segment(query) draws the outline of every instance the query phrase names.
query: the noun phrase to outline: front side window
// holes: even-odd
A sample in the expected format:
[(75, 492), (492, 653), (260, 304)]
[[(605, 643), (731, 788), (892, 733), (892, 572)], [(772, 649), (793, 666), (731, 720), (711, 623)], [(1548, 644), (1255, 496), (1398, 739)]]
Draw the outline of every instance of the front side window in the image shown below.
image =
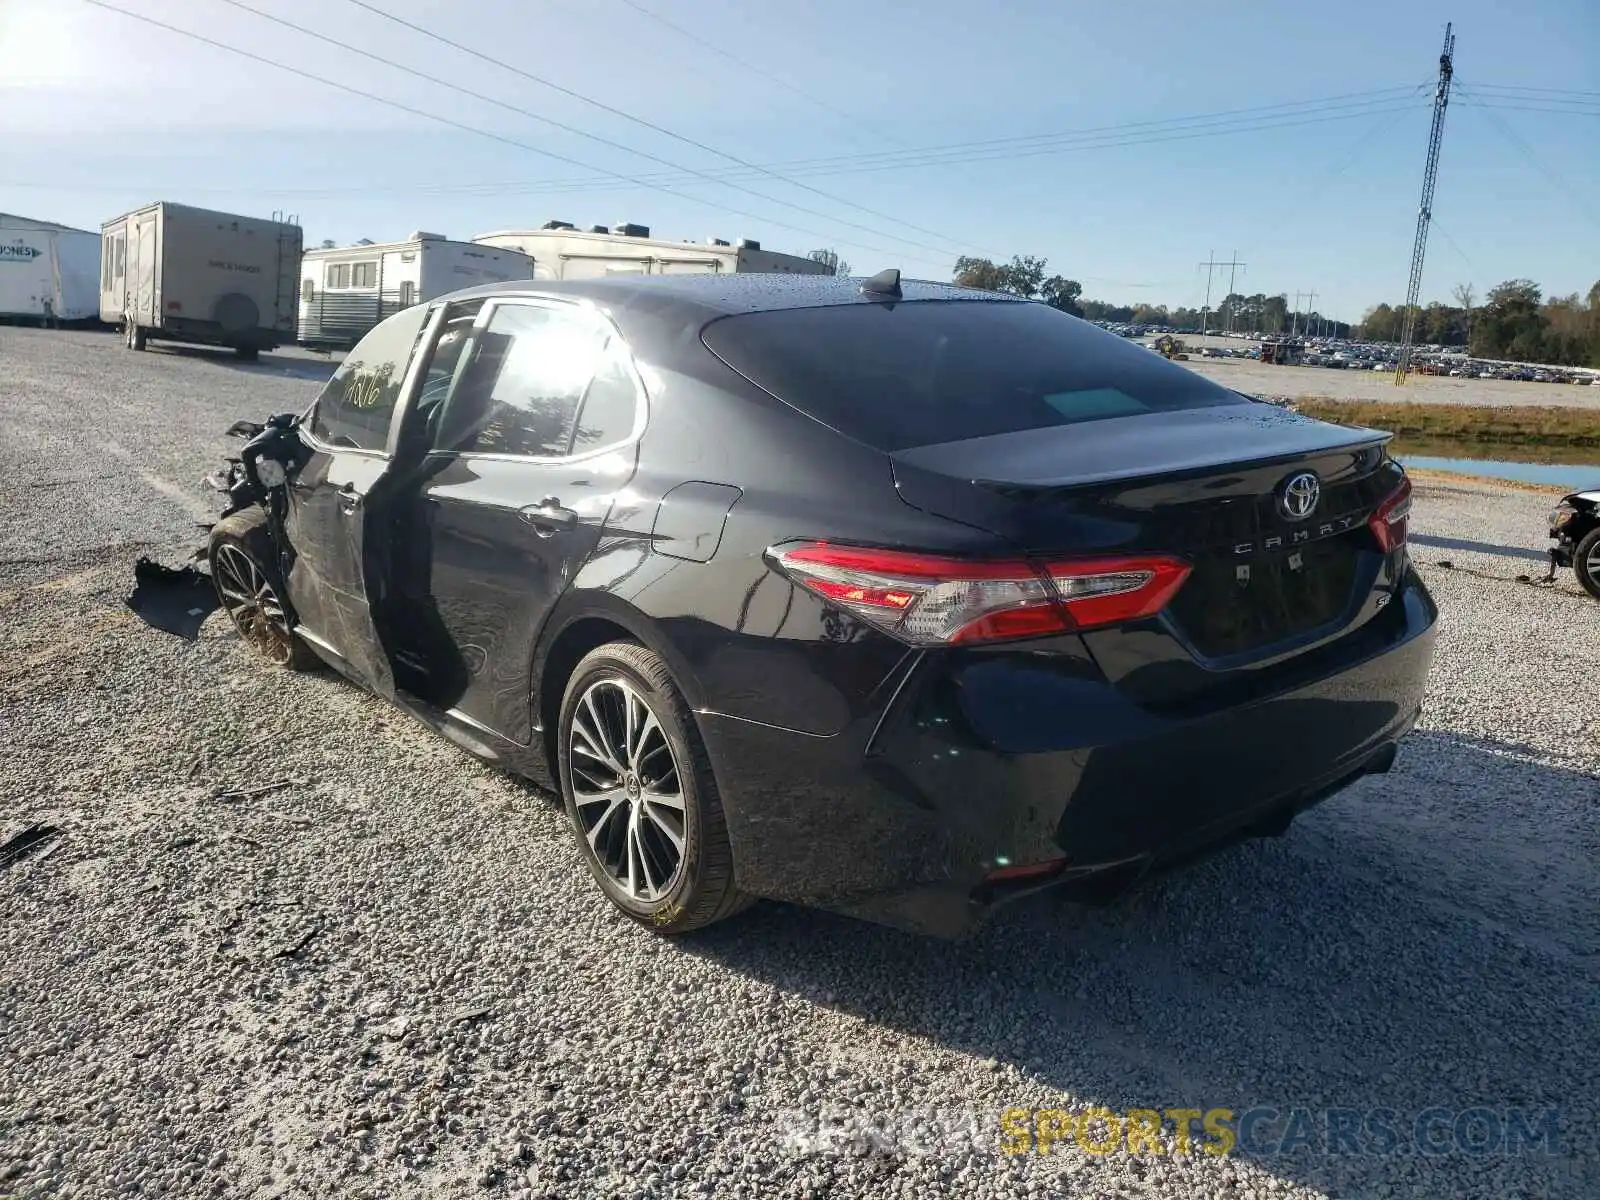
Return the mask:
[(472, 344), (471, 336), (484, 300), (451, 303), (446, 309), (437, 335), (428, 351), (412, 419), (409, 425), (409, 436), (430, 449), (442, 448), (440, 425), (444, 405), (468, 347)]
[(315, 438), (334, 447), (378, 451), (386, 449), (389, 428), (412, 353), (427, 319), (428, 308), (421, 306), (399, 312), (377, 325), (352, 349), (319, 396), (312, 411), (311, 432)]
[(608, 331), (585, 315), (527, 304), (499, 305), (478, 331), (446, 406), (436, 445), (463, 452), (558, 457), (571, 453), (580, 405), (600, 363)]
[(376, 262), (358, 262), (351, 265), (351, 286), (358, 288), (372, 287), (376, 285)]
[(346, 263), (339, 264), (328, 264), (326, 268), (325, 281), (325, 287), (329, 289), (341, 289), (350, 287), (350, 264)]

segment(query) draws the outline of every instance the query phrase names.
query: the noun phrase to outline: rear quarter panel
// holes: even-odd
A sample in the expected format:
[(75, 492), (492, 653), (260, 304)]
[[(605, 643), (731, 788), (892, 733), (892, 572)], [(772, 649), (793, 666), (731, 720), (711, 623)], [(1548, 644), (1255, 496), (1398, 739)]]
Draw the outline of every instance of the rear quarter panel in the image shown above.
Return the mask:
[[(835, 734), (872, 702), (875, 691), (907, 652), (905, 646), (833, 610), (771, 570), (762, 557), (768, 547), (785, 540), (822, 538), (955, 551), (974, 544), (992, 548), (993, 538), (900, 504), (886, 456), (841, 436), (760, 391), (705, 352), (671, 336), (634, 349), (644, 363), (670, 363), (643, 368), (652, 411), (631, 487), (616, 498), (599, 548), (575, 579), (551, 632), (585, 614), (625, 606), (649, 632), (651, 644), (668, 659), (692, 705), (699, 709), (815, 734)], [(722, 485), (739, 491), (725, 517), (705, 509), (706, 524), (720, 523), (714, 556), (702, 563), (656, 551), (652, 541), (662, 498), (686, 481)]]

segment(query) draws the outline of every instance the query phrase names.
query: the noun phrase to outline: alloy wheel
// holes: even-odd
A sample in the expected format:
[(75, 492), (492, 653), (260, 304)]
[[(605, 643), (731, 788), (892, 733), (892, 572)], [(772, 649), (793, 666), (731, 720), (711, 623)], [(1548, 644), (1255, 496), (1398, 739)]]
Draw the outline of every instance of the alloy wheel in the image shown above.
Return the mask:
[(1590, 550), (1586, 560), (1586, 566), (1591, 578), (1600, 579), (1600, 540), (1596, 540)]
[(212, 569), (220, 600), (241, 636), (270, 660), (280, 665), (288, 665), (293, 653), (293, 635), (282, 603), (262, 570), (246, 553), (234, 545), (224, 544), (216, 548), (212, 561)]
[(602, 679), (587, 688), (572, 713), (567, 763), (581, 832), (599, 864), (628, 898), (641, 903), (655, 902), (669, 894), (683, 872), (686, 831), (686, 803), (677, 762), (662, 725), (643, 694), (621, 679)]

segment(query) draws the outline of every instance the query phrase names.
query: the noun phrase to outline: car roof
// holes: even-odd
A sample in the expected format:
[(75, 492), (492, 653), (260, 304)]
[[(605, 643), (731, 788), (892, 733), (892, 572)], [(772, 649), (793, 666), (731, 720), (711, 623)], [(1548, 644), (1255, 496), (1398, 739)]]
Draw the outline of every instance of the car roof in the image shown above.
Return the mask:
[[(681, 306), (682, 315), (696, 315), (708, 320), (718, 316), (787, 309), (886, 302), (883, 296), (864, 296), (860, 290), (863, 279), (837, 276), (766, 273), (704, 274), (674, 275), (620, 275), (565, 281), (517, 280), (481, 285), (442, 296), (434, 303), (505, 296), (568, 296), (624, 308), (647, 303), (653, 310)], [(955, 300), (1021, 303), (1020, 297), (931, 281), (902, 279), (900, 302)]]

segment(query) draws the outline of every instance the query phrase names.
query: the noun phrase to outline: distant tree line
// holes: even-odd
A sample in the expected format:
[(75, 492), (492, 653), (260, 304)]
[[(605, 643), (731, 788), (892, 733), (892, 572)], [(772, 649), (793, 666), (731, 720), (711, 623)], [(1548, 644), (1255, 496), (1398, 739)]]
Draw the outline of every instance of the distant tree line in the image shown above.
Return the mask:
[(1081, 317), (1086, 314), (1081, 303), (1082, 287), (1079, 282), (1059, 275), (1047, 275), (1046, 259), (1029, 256), (1016, 256), (1007, 264), (997, 264), (987, 259), (964, 256), (956, 261), (953, 279), (959, 285), (1014, 294), (1025, 298), (1040, 300), (1071, 315)]
[[(1418, 311), (1414, 338), (1417, 342), (1467, 347), (1472, 356), (1488, 359), (1600, 367), (1600, 281), (1590, 288), (1585, 297), (1576, 293), (1544, 299), (1540, 285), (1528, 279), (1513, 279), (1491, 288), (1481, 306), (1475, 305), (1475, 294), (1470, 285), (1460, 285), (1453, 290), (1454, 306), (1434, 302)], [(1367, 311), (1361, 324), (1362, 335), (1372, 340), (1397, 341), (1403, 332), (1404, 308), (1382, 303)]]
[(849, 263), (841, 258), (837, 251), (829, 248), (811, 250), (806, 257), (821, 264), (827, 269), (827, 273), (839, 276), (847, 276), (851, 274), (851, 268)]
[(1016, 256), (1007, 265), (976, 257), (962, 257), (956, 261), (953, 281), (961, 285), (1005, 292), (1043, 301), (1073, 315), (1095, 321), (1165, 326), (1177, 329), (1199, 329), (1270, 333), (1306, 332), (1315, 329), (1332, 336), (1350, 337), (1352, 326), (1326, 318), (1316, 312), (1292, 314), (1286, 295), (1230, 293), (1210, 312), (1188, 307), (1145, 303), (1125, 306), (1083, 297), (1079, 281), (1048, 273), (1046, 260), (1031, 256)]

